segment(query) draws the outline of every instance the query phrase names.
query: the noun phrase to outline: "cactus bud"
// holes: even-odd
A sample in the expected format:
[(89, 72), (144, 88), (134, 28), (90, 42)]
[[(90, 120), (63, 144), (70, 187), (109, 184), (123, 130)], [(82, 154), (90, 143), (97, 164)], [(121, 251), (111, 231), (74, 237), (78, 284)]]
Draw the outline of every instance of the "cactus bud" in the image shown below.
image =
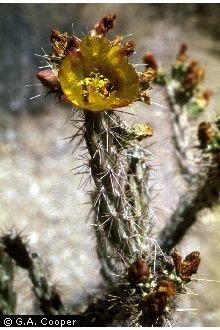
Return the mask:
[(149, 67), (156, 71), (157, 71), (158, 67), (158, 65), (155, 57), (152, 53), (148, 52), (143, 56), (143, 62)]
[(60, 84), (58, 78), (58, 71), (55, 69), (47, 69), (42, 71), (41, 71), (37, 73), (37, 77), (41, 82), (44, 86), (48, 88), (53, 92), (58, 91), (56, 90), (60, 89)]
[(179, 53), (178, 54), (176, 58), (177, 61), (182, 62), (186, 62), (186, 61), (188, 58), (187, 54), (187, 50), (188, 48), (186, 44), (182, 44), (180, 47)]
[(149, 277), (150, 274), (148, 266), (141, 258), (138, 258), (136, 261), (131, 264), (128, 270), (128, 274), (127, 277), (130, 282), (136, 284), (147, 281)]
[(203, 148), (207, 147), (207, 144), (211, 141), (213, 134), (210, 122), (201, 122), (198, 129), (198, 137), (200, 144), (201, 147)]
[(143, 311), (152, 317), (157, 317), (162, 314), (166, 306), (167, 302), (167, 295), (163, 293), (158, 292), (154, 292), (149, 294), (144, 298), (143, 303)]

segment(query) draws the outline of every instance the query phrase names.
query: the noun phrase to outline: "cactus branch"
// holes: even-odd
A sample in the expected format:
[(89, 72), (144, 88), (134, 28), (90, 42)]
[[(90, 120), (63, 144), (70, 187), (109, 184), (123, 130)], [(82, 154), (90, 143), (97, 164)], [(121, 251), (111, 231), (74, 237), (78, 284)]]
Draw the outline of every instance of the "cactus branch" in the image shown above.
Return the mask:
[(13, 282), (14, 272), (13, 263), (11, 259), (4, 250), (4, 247), (1, 243), (0, 248), (0, 315), (9, 315), (14, 314), (15, 310), (16, 300), (16, 295), (14, 291), (13, 293)]
[(33, 285), (33, 291), (40, 304), (40, 307), (43, 312), (48, 315), (62, 315), (66, 314), (60, 297), (55, 287), (48, 282), (46, 277), (45, 272), (39, 261), (37, 254), (33, 253), (30, 254), (20, 235), (18, 234), (13, 236), (12, 233), (8, 233), (3, 235), (1, 239), (3, 245), (8, 256), (15, 261), (18, 266), (23, 268), (27, 270), (30, 279)]
[(172, 84), (172, 80), (166, 84), (166, 92), (172, 119), (173, 132), (173, 136), (172, 136), (175, 149), (175, 153), (180, 170), (185, 180), (189, 182), (192, 177), (193, 173), (192, 164), (190, 164), (188, 157), (187, 152), (189, 148), (189, 138), (190, 134), (187, 134), (187, 129), (188, 131), (190, 126), (189, 124), (186, 110), (184, 105), (179, 105), (175, 100), (174, 93), (174, 89)]
[(169, 252), (182, 238), (185, 234), (188, 229), (195, 223), (197, 216), (198, 212), (206, 207), (210, 208), (219, 200), (220, 192), (220, 170), (219, 165), (212, 165), (211, 163), (205, 173), (195, 175), (188, 188), (188, 191), (181, 197), (178, 205), (169, 222), (161, 232), (158, 238), (158, 242), (163, 250)]
[[(117, 272), (117, 267), (121, 268), (130, 263), (132, 259), (141, 248), (144, 248), (141, 237), (149, 226), (147, 215), (147, 205), (149, 198), (147, 187), (148, 167), (146, 164), (146, 155), (141, 147), (136, 146), (129, 141), (129, 135), (128, 126), (112, 111), (108, 111), (97, 113), (85, 111), (85, 140), (91, 159), (90, 158), (91, 173), (95, 183), (97, 191), (97, 197), (94, 204), (96, 212), (96, 220), (95, 225), (98, 243), (98, 255), (102, 261), (103, 271), (107, 276), (112, 279), (112, 274), (107, 275), (107, 269), (112, 272)], [(110, 249), (113, 256), (109, 258)], [(126, 163), (128, 159), (128, 166)]]

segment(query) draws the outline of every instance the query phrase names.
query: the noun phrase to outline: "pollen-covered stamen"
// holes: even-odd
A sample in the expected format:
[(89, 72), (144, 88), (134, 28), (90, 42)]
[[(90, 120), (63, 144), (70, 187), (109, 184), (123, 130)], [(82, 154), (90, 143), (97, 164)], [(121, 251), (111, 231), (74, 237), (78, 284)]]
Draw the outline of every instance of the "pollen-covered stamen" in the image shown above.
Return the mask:
[(83, 99), (85, 102), (89, 102), (90, 96), (93, 93), (99, 93), (99, 94), (103, 99), (108, 97), (110, 95), (113, 86), (110, 83), (109, 79), (108, 79), (102, 75), (97, 72), (92, 72), (90, 76), (86, 78), (79, 81), (77, 85), (82, 86), (83, 90), (82, 95), (83, 93)]

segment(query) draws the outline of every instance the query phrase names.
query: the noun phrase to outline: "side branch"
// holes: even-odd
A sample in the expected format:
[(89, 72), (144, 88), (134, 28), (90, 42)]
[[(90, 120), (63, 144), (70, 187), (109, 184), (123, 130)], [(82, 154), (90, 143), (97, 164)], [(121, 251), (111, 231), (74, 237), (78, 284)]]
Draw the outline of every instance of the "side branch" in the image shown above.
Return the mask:
[(207, 207), (209, 208), (213, 206), (218, 202), (220, 193), (220, 167), (210, 165), (206, 174), (200, 174), (196, 175), (190, 184), (187, 192), (181, 197), (178, 205), (176, 210), (171, 217), (170, 221), (165, 227), (160, 234), (158, 238), (158, 242), (162, 249), (163, 250), (169, 252), (183, 237), (188, 229), (195, 223), (198, 212), (203, 209)]
[(27, 270), (30, 279), (33, 285), (33, 291), (40, 304), (40, 307), (44, 314), (49, 315), (66, 315), (60, 296), (55, 287), (48, 282), (46, 277), (45, 272), (38, 259), (37, 254), (33, 253), (29, 253), (26, 246), (23, 242), (19, 234), (15, 235), (10, 234), (4, 234), (1, 240), (5, 251), (9, 257), (15, 261), (18, 266), (22, 268)]

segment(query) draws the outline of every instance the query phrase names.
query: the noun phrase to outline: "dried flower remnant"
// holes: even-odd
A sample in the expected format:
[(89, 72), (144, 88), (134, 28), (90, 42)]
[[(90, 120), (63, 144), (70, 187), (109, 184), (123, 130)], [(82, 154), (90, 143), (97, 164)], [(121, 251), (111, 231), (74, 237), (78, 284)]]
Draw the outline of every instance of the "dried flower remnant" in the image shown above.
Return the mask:
[(146, 64), (147, 68), (149, 67), (156, 71), (158, 70), (158, 65), (157, 61), (155, 57), (152, 53), (148, 52), (143, 56), (143, 62)]
[(66, 31), (63, 35), (60, 31), (56, 30), (53, 30), (51, 33), (51, 46), (56, 56), (57, 55), (59, 57), (65, 57), (68, 44), (68, 37)]
[(99, 22), (97, 22), (91, 31), (90, 34), (92, 37), (104, 37), (109, 30), (113, 28), (113, 24), (115, 19), (116, 19), (116, 14), (113, 13), (103, 17)]
[(142, 140), (144, 138), (151, 137), (153, 134), (153, 129), (146, 123), (142, 124), (137, 124), (133, 126), (131, 130), (137, 140)]
[(150, 52), (147, 52), (143, 57), (143, 63), (146, 64), (146, 71), (144, 72), (150, 72), (150, 69), (154, 71), (154, 75), (152, 78), (153, 83), (154, 83), (161, 86), (165, 86), (166, 84), (167, 77), (164, 69), (158, 65), (157, 59), (156, 58), (154, 54)]
[(126, 42), (123, 46), (122, 44), (122, 53), (126, 56), (128, 57), (129, 56), (133, 54), (135, 49), (136, 44), (135, 43), (134, 41), (130, 41)]
[(171, 255), (172, 259), (173, 257), (174, 266), (175, 264), (177, 274), (183, 281), (188, 282), (192, 279), (191, 278), (192, 275), (197, 273), (199, 265), (201, 260), (200, 258), (200, 254), (198, 251), (194, 251), (187, 255), (184, 260), (180, 255), (179, 256), (176, 250), (174, 248), (174, 250)]
[(148, 92), (148, 91), (150, 88), (150, 82), (154, 80), (157, 76), (157, 72), (151, 68), (147, 68), (145, 72), (138, 72), (138, 75), (140, 87), (139, 86), (140, 90), (139, 93), (141, 100), (143, 100), (146, 104), (150, 104), (150, 98)]
[(161, 280), (157, 285), (155, 289), (155, 291), (159, 293), (163, 293), (167, 295), (168, 297), (172, 297), (176, 295), (176, 285), (173, 281), (167, 280)]
[(192, 275), (197, 273), (199, 265), (201, 260), (200, 257), (200, 253), (197, 251), (193, 251), (185, 257), (186, 258), (182, 261), (181, 270), (181, 279), (189, 281)]
[[(52, 30), (51, 35), (51, 47), (55, 55), (61, 59), (62, 59), (69, 53), (67, 52), (74, 49), (78, 49), (80, 45), (80, 39), (75, 36), (73, 36), (69, 37), (66, 32), (62, 34), (60, 31), (56, 30)], [(53, 55), (52, 58), (53, 60)]]

